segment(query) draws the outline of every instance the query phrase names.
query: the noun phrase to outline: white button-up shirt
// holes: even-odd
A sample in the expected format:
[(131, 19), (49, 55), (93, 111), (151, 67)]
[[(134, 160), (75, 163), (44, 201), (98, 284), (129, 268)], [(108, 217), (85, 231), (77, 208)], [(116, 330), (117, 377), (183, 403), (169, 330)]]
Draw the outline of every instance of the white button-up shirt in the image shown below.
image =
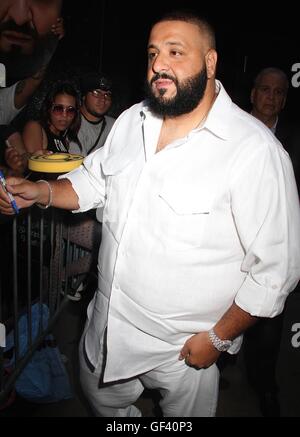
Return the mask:
[[(104, 206), (102, 241), (99, 256), (99, 288), (88, 309), (89, 324), (85, 339), (86, 351), (92, 363), (97, 367), (100, 341), (107, 326), (107, 359), (104, 380), (109, 381), (130, 377), (145, 372), (176, 358), (185, 341), (194, 334), (211, 328), (234, 302), (251, 315), (273, 317), (282, 311), (286, 297), (295, 286), (300, 276), (300, 228), (299, 201), (290, 159), (283, 147), (263, 124), (233, 104), (221, 84), (217, 82), (219, 93), (203, 126), (193, 130), (185, 137), (172, 142), (159, 153), (155, 153), (163, 120), (151, 114), (145, 103), (138, 104), (123, 113), (116, 122), (103, 148), (88, 156), (81, 167), (64, 176), (69, 178), (79, 198), (80, 211)], [(232, 348), (232, 352), (237, 351), (241, 342), (237, 339)]]

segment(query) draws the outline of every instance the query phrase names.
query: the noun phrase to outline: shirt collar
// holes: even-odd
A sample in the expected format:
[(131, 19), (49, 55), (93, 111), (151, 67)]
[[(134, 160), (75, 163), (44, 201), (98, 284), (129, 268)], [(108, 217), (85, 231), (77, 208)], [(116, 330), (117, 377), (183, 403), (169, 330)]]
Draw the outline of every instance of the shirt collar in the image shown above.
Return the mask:
[(211, 131), (215, 135), (222, 139), (226, 140), (230, 138), (232, 114), (231, 116), (232, 101), (220, 81), (216, 80), (216, 90), (217, 96), (204, 123), (203, 128)]
[[(272, 133), (275, 135), (278, 122), (278, 115), (275, 122), (271, 127), (268, 128), (272, 131)], [(259, 119), (253, 115), (253, 111), (251, 111), (251, 116), (252, 114), (255, 118)], [(265, 124), (264, 122), (260, 120), (263, 124)]]
[[(219, 80), (216, 80), (216, 90), (217, 96), (213, 104), (205, 121), (200, 129), (206, 129), (211, 131), (215, 135), (222, 139), (226, 140), (230, 138), (231, 118), (231, 113), (232, 101)], [(143, 101), (142, 109), (141, 113), (145, 119), (149, 113), (154, 118), (158, 119), (159, 117), (153, 115), (147, 105), (147, 100)], [(193, 130), (196, 131), (197, 129)]]
[(278, 122), (278, 117), (277, 117), (275, 122), (273, 126), (271, 127), (270, 128), (273, 134), (275, 135), (276, 130)]

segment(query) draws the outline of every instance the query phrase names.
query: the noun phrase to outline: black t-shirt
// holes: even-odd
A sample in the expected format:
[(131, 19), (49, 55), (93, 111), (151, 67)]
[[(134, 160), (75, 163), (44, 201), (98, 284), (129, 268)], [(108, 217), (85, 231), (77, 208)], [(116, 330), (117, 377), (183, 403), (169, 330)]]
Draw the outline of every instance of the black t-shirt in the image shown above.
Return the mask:
[(49, 128), (44, 128), (47, 136), (48, 143), (47, 150), (48, 150), (55, 153), (60, 152), (68, 152), (68, 143), (67, 138), (65, 133), (58, 135), (55, 134), (51, 132)]

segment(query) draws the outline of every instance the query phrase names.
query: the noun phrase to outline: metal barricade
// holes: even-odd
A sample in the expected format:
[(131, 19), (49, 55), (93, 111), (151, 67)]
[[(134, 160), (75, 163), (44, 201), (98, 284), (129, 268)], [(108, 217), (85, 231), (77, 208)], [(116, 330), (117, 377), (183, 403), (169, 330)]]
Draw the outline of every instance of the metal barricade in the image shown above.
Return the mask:
[[(37, 349), (52, 329), (60, 314), (71, 298), (70, 288), (75, 284), (75, 289), (85, 276), (92, 271), (97, 259), (97, 251), (100, 243), (101, 231), (101, 225), (88, 215), (79, 213), (75, 218), (71, 213), (53, 208), (42, 210), (34, 207), (20, 213), (18, 217), (11, 219), (0, 216), (0, 244), (2, 255), (0, 275), (0, 407), (5, 404), (7, 398), (14, 386), (16, 380)], [(18, 322), (23, 314), (27, 315), (28, 346), (25, 354), (20, 355)], [(8, 357), (5, 348), (5, 337), (13, 330), (14, 343), (14, 363), (13, 368), (7, 368)], [(34, 302), (40, 306), (40, 313), (38, 335), (34, 338), (32, 331), (31, 309)], [(43, 322), (42, 305), (46, 305), (49, 309), (49, 319), (46, 327)]]

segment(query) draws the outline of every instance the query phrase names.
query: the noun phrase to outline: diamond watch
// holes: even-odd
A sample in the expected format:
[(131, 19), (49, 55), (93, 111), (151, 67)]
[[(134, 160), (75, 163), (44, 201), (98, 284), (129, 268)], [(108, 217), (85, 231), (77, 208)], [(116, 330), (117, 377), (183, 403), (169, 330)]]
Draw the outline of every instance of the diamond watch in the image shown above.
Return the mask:
[(218, 351), (223, 352), (227, 351), (231, 346), (233, 342), (231, 341), (233, 340), (222, 340), (217, 336), (212, 327), (208, 332), (209, 338), (213, 345)]

